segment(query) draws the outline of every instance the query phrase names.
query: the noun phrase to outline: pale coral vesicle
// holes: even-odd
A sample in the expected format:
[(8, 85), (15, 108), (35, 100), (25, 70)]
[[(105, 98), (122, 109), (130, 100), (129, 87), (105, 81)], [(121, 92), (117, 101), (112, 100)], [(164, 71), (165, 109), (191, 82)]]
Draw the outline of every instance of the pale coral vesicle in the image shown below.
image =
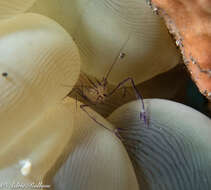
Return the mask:
[(33, 5), (36, 0), (1, 0), (0, 3), (0, 20), (3, 19), (7, 19), (15, 16), (26, 11), (27, 10)]
[[(68, 98), (65, 104), (68, 107), (73, 107), (74, 125), (72, 128), (72, 135), (66, 150), (66, 156), (60, 159), (60, 166), (55, 173), (52, 182), (55, 190), (64, 190), (69, 189), (80, 190), (84, 189), (89, 190), (97, 189), (104, 190), (126, 190), (130, 189), (137, 190), (139, 189), (137, 181), (132, 164), (120, 140), (111, 132), (101, 126), (88, 116), (80, 107), (81, 103), (79, 101), (76, 110), (75, 104), (75, 100)], [(111, 124), (94, 111), (89, 108), (85, 109), (99, 122), (100, 122), (108, 128), (112, 129), (113, 127)]]
[[(54, 21), (44, 16), (36, 14), (20, 14), (17, 16), (0, 22), (0, 87), (1, 91), (0, 96), (0, 126), (1, 130), (0, 141), (0, 176), (2, 184), (7, 178), (8, 182), (18, 179), (22, 180), (26, 174), (28, 180), (36, 181), (42, 178), (63, 150), (64, 145), (68, 139), (65, 135), (71, 135), (70, 131), (72, 125), (73, 119), (70, 112), (61, 111), (61, 116), (59, 111), (64, 108), (60, 105), (62, 100), (69, 92), (77, 80), (80, 69), (80, 58), (78, 50), (70, 35), (58, 24)], [(31, 166), (18, 164), (22, 160), (30, 160)], [(54, 158), (49, 162), (49, 157), (53, 154)], [(63, 143), (57, 143), (62, 139)]]
[(64, 27), (71, 35), (79, 48), (82, 59), (82, 70), (86, 73), (101, 79), (119, 54), (120, 48), (125, 55), (123, 60), (118, 60), (109, 78), (109, 83), (116, 84), (128, 77), (133, 77), (136, 83), (139, 83), (149, 79), (159, 74), (167, 71), (177, 65), (179, 60), (179, 55), (165, 26), (161, 19), (156, 15), (154, 15), (144, 0), (100, 0), (90, 0), (63, 0), (65, 1), (51, 0), (44, 1), (42, 0), (38, 0), (29, 11), (44, 14), (54, 19)]
[(117, 108), (107, 119), (118, 128), (123, 139), (123, 142), (133, 163), (141, 189), (160, 190), (165, 190), (182, 189), (182, 188), (194, 190), (209, 190), (211, 187), (210, 179), (211, 175), (211, 164), (210, 166), (211, 156), (210, 138), (211, 130), (211, 122), (210, 118), (187, 106), (171, 101), (159, 99), (145, 99), (144, 101), (148, 115), (149, 125), (147, 129), (139, 117), (139, 113), (141, 108), (139, 101), (134, 101)]

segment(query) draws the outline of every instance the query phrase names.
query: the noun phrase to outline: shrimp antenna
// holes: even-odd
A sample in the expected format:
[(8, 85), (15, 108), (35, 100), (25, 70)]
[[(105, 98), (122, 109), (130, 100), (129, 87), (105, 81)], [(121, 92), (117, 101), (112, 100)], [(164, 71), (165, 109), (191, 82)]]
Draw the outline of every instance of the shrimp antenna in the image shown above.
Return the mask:
[(130, 34), (131, 33), (129, 33), (127, 38), (125, 42), (123, 44), (114, 60), (108, 71), (103, 79), (104, 82), (106, 82), (114, 66), (117, 62), (119, 58), (124, 58), (125, 55), (122, 51), (125, 47), (129, 40)]

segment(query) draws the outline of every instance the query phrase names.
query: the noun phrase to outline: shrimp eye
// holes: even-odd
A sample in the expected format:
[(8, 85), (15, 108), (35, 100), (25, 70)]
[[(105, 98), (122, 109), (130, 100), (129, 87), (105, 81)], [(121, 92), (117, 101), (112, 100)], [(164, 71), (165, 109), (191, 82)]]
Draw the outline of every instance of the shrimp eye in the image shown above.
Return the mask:
[(126, 54), (122, 52), (122, 54), (121, 52), (119, 56), (122, 60), (124, 58)]

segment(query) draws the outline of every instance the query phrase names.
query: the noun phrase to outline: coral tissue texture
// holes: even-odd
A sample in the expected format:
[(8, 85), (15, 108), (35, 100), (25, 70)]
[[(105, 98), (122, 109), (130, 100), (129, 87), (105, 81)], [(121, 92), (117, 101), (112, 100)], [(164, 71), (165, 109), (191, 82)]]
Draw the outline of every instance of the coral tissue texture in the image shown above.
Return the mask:
[(82, 61), (81, 70), (85, 73), (101, 80), (119, 54), (120, 50), (125, 53), (124, 59), (118, 59), (108, 79), (109, 83), (115, 85), (129, 76), (133, 77), (136, 84), (148, 80), (157, 75), (165, 72), (175, 67), (178, 63), (180, 58), (175, 46), (161, 18), (156, 15), (153, 15), (151, 10), (146, 3), (145, 0), (90, 0), (38, 0), (28, 12), (32, 12), (42, 14), (52, 18), (59, 23), (70, 33), (79, 49)]
[(184, 59), (186, 65), (190, 72), (193, 79), (196, 83), (201, 92), (205, 95), (211, 100), (211, 1), (209, 0), (152, 0), (153, 8), (154, 10), (159, 12), (164, 18), (171, 33), (175, 35), (177, 45), (180, 46)]
[(32, 6), (36, 0), (0, 0), (0, 20), (10, 18), (17, 15), (18, 14), (22, 13), (24, 12)]

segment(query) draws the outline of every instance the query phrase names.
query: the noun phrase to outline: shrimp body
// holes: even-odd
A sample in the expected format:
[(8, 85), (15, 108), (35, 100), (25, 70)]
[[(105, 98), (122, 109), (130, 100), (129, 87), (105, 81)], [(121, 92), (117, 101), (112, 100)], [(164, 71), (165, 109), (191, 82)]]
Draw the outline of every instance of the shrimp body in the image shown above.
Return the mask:
[(84, 93), (84, 94), (91, 102), (95, 104), (99, 104), (105, 102), (105, 101), (107, 97), (107, 93), (108, 91), (106, 83), (104, 86), (103, 84), (99, 82), (100, 83), (95, 84), (93, 87), (87, 88), (87, 89)]
[[(108, 82), (107, 80), (114, 66), (118, 61), (119, 59), (123, 59), (126, 55), (123, 51), (123, 49), (129, 40), (129, 36), (128, 34), (128, 38), (123, 45), (120, 50), (118, 55), (115, 57), (114, 61), (110, 67), (108, 71), (101, 81), (97, 80), (99, 79), (92, 80), (87, 76), (85, 74), (85, 76), (89, 83), (89, 86), (84, 90), (83, 88), (81, 89), (78, 88), (76, 89), (79, 95), (80, 95), (85, 99), (89, 101), (89, 104), (93, 105), (104, 104), (106, 100), (116, 92), (116, 90), (123, 88), (126, 83), (130, 82), (138, 99), (140, 100), (142, 105), (140, 113), (140, 119), (144, 121), (145, 125), (148, 126), (146, 113), (142, 96), (139, 92), (132, 77), (128, 77), (122, 81), (117, 84), (109, 93)], [(101, 123), (96, 120), (85, 108), (89, 106), (88, 104), (84, 104), (80, 106), (85, 112), (86, 112), (89, 117), (101, 126), (105, 128), (105, 129), (109, 129)], [(118, 130), (115, 130), (114, 132), (119, 138)]]

